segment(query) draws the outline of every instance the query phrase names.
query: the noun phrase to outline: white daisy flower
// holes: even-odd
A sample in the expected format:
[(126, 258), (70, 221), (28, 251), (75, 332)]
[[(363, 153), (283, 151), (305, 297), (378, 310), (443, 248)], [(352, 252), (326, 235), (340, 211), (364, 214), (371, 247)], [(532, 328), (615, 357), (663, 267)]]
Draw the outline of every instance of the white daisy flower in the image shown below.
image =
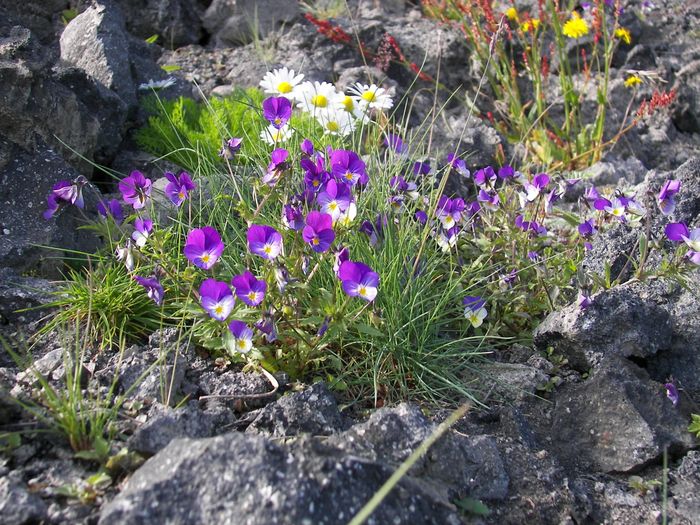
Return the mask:
[(313, 82), (307, 81), (299, 86), (297, 97), (299, 101), (297, 107), (303, 110), (311, 113), (315, 113), (321, 110), (331, 107), (333, 102), (338, 96), (335, 88), (332, 84), (325, 82), (321, 83), (317, 81)]
[(303, 74), (295, 75), (295, 71), (284, 67), (280, 69), (276, 69), (271, 72), (266, 73), (259, 85), (263, 88), (264, 92), (271, 95), (281, 96), (295, 101), (297, 92), (298, 86), (305, 76)]
[(354, 99), (362, 106), (371, 109), (377, 109), (381, 110), (390, 109), (393, 105), (392, 97), (389, 91), (374, 84), (368, 85), (358, 82), (347, 89)]
[(157, 81), (150, 79), (147, 83), (143, 83), (138, 86), (138, 90), (159, 90), (167, 88), (175, 84), (177, 80), (173, 77), (169, 77), (166, 79)]
[(344, 111), (330, 107), (320, 111), (316, 115), (317, 120), (323, 128), (325, 135), (334, 135), (346, 136), (354, 130), (355, 126), (354, 120), (350, 114)]
[(286, 141), (293, 135), (294, 131), (288, 124), (278, 129), (273, 125), (271, 124), (260, 133), (260, 138), (270, 145), (275, 145)]
[(355, 119), (363, 123), (369, 122), (369, 118), (366, 111), (366, 107), (361, 106), (359, 103), (356, 103), (353, 97), (340, 92), (334, 101), (334, 105), (337, 109), (342, 110), (351, 115)]

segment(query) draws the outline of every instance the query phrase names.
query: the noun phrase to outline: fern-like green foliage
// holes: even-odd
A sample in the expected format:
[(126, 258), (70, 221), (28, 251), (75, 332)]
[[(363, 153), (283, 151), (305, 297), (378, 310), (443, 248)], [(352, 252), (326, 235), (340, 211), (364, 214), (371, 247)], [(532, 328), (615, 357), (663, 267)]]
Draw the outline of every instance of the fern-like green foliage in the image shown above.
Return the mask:
[(168, 101), (152, 96), (145, 99), (143, 103), (145, 108), (151, 115), (146, 126), (137, 132), (136, 139), (140, 146), (155, 155), (162, 156), (191, 171), (200, 171), (207, 165), (215, 167), (218, 163), (218, 154), (223, 140), (232, 137), (257, 138), (266, 123), (261, 117), (260, 109), (263, 98), (262, 92), (255, 88), (244, 89), (236, 88), (230, 97), (222, 98), (212, 98), (205, 105), (186, 98)]

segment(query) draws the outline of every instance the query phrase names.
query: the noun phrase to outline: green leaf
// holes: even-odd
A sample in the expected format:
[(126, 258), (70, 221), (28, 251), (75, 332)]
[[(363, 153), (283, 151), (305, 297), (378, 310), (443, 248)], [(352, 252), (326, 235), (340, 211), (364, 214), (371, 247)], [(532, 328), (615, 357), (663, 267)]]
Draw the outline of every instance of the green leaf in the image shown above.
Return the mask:
[(688, 428), (688, 431), (696, 435), (697, 438), (700, 438), (700, 415), (696, 414), (692, 414), (692, 421)]
[(159, 35), (158, 34), (154, 34), (145, 40), (146, 43), (148, 44), (152, 44), (156, 43), (159, 37)]
[(367, 324), (363, 323), (358, 323), (356, 326), (358, 331), (364, 334), (374, 337), (383, 337), (386, 335), (379, 330)]
[(86, 482), (93, 487), (97, 489), (105, 489), (110, 486), (112, 482), (112, 478), (105, 472), (101, 471), (87, 478)]
[(467, 497), (462, 499), (461, 499), (454, 502), (461, 510), (470, 514), (481, 516), (488, 516), (491, 512), (489, 508), (481, 501), (474, 498)]
[(166, 72), (171, 73), (171, 72), (178, 71), (182, 69), (181, 66), (177, 65), (164, 65), (160, 68)]

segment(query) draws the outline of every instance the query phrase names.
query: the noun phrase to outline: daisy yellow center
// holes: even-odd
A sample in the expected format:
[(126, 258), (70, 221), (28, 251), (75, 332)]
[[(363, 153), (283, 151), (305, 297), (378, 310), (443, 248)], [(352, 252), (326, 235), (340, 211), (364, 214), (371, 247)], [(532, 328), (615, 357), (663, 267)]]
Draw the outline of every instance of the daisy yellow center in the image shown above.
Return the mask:
[(317, 107), (321, 107), (322, 108), (327, 106), (328, 102), (328, 100), (326, 96), (322, 95), (314, 95), (311, 100), (311, 104)]
[(563, 34), (570, 38), (577, 39), (588, 34), (589, 30), (588, 23), (577, 14), (575, 14), (563, 25)]
[(344, 106), (345, 111), (350, 112), (352, 112), (354, 108), (354, 104), (353, 99), (349, 96), (345, 96), (342, 102), (343, 108)]
[(281, 130), (277, 130), (272, 133), (272, 138), (274, 142), (278, 141), (282, 139), (283, 135)]
[(326, 126), (328, 130), (332, 132), (336, 132), (339, 130), (339, 126), (337, 122), (333, 121), (329, 121)]
[(376, 97), (376, 92), (367, 90), (361, 96), (362, 99), (370, 103), (375, 101), (377, 96)]
[(293, 87), (290, 82), (284, 81), (283, 81), (278, 84), (277, 89), (279, 92), (284, 94), (289, 93), (292, 91)]

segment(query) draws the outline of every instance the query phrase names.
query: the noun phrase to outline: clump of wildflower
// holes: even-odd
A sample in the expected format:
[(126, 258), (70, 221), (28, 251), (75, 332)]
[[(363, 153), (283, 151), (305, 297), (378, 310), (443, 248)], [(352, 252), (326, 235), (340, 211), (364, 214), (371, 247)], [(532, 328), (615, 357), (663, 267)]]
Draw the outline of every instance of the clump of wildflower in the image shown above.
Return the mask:
[(509, 20), (516, 21), (518, 20), (518, 13), (516, 8), (512, 6), (507, 9), (506, 10), (504, 14)]
[(338, 182), (331, 178), (324, 186), (322, 191), (318, 194), (317, 201), (324, 213), (328, 214), (332, 217), (333, 221), (337, 221), (341, 216), (350, 206), (352, 199), (351, 190), (349, 186), (343, 182)]
[(283, 249), (283, 243), (282, 236), (272, 227), (265, 225), (257, 225), (255, 224), (250, 226), (247, 232), (247, 241), (250, 252), (267, 260), (272, 260), (279, 256)]
[(338, 277), (342, 283), (342, 287), (346, 294), (351, 297), (360, 297), (369, 302), (373, 301), (377, 294), (379, 282), (379, 275), (364, 263), (351, 261), (347, 260), (341, 264), (338, 273)]
[(520, 29), (525, 33), (532, 32), (536, 32), (540, 26), (540, 20), (536, 18), (531, 18), (526, 20), (520, 25)]
[(700, 228), (696, 228), (691, 231), (689, 229), (684, 223), (670, 223), (666, 225), (665, 230), (666, 237), (673, 242), (683, 242), (690, 248), (686, 256), (694, 265), (700, 265)]
[(347, 89), (351, 95), (360, 106), (364, 108), (382, 110), (390, 109), (393, 105), (393, 101), (389, 91), (374, 84), (369, 85), (358, 82)]
[(151, 193), (152, 182), (139, 171), (135, 170), (127, 177), (121, 180), (118, 186), (125, 204), (131, 204), (135, 210), (144, 208)]
[(137, 283), (146, 289), (148, 297), (152, 299), (159, 307), (162, 303), (164, 298), (164, 288), (157, 277), (153, 276), (146, 278), (139, 276), (135, 276), (134, 278)]
[(576, 39), (583, 37), (589, 33), (589, 27), (587, 22), (576, 12), (574, 12), (569, 20), (564, 25), (562, 30), (563, 34), (569, 38)]
[(478, 296), (467, 296), (463, 298), (464, 314), (474, 328), (480, 327), (488, 314), (487, 310), (485, 307), (485, 300)]
[(231, 313), (235, 303), (235, 299), (227, 283), (212, 278), (208, 278), (201, 284), (199, 289), (200, 303), (204, 310), (214, 319), (221, 321), (225, 321)]
[(192, 181), (188, 173), (183, 171), (177, 176), (170, 172), (166, 172), (164, 175), (169, 182), (165, 189), (165, 194), (175, 206), (179, 206), (187, 199), (189, 195), (196, 187)]
[(188, 260), (201, 269), (208, 270), (216, 263), (222, 254), (224, 249), (224, 245), (219, 234), (213, 227), (206, 226), (200, 229), (195, 229), (190, 232), (187, 237), (184, 249), (184, 253)]

